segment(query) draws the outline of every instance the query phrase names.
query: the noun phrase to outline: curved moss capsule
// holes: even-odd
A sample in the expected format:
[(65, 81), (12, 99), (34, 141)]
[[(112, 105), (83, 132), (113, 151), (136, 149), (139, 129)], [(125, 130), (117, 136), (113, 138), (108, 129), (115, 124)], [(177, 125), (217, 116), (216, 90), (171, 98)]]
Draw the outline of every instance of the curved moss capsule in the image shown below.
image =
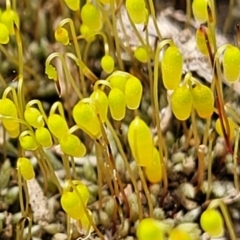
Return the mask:
[(72, 134), (65, 134), (65, 135), (61, 137), (60, 141), (59, 141), (62, 152), (63, 152), (68, 155), (76, 157), (83, 157), (86, 153), (86, 148), (82, 142), (80, 141), (78, 137)]
[(84, 24), (90, 29), (93, 31), (100, 31), (102, 27), (102, 19), (100, 11), (92, 4), (88, 2), (82, 7), (81, 12), (81, 16), (83, 24)]
[(68, 132), (68, 127), (66, 122), (64, 118), (58, 114), (51, 114), (48, 118), (47, 124), (50, 131), (55, 137), (59, 139), (65, 134)]
[(7, 44), (9, 41), (9, 32), (8, 28), (4, 24), (0, 22), (0, 44)]
[(131, 76), (127, 81), (126, 86), (125, 84), (125, 89), (124, 93), (125, 93), (126, 104), (129, 109), (133, 109), (133, 110), (138, 108), (139, 107), (142, 95), (142, 91), (143, 91), (141, 82), (140, 81), (138, 78)]
[(112, 88), (108, 96), (108, 103), (111, 115), (114, 120), (120, 121), (125, 117), (126, 105), (124, 93), (120, 90), (116, 88)]
[(25, 150), (32, 151), (36, 150), (38, 146), (37, 145), (37, 144), (33, 138), (33, 137), (29, 135), (21, 136), (20, 134), (19, 139), (19, 140), (21, 147)]
[(148, 166), (145, 167), (144, 170), (147, 180), (152, 183), (157, 183), (161, 181), (162, 181), (162, 176), (163, 178), (162, 171), (162, 166), (159, 153), (157, 149), (155, 148), (154, 147), (153, 154), (153, 158), (152, 163)]
[(81, 217), (84, 213), (84, 205), (83, 207), (80, 203), (80, 200), (78, 196), (75, 193), (71, 192), (64, 192), (61, 197), (60, 201), (63, 209), (71, 218), (76, 219), (80, 219)]
[(138, 24), (145, 23), (147, 18), (145, 8), (145, 1), (143, 0), (126, 0), (126, 8), (128, 13), (130, 17), (133, 22), (133, 23)]
[(80, 9), (80, 0), (64, 0), (64, 1), (68, 7), (69, 8), (73, 11), (76, 11)]
[(189, 89), (185, 86), (180, 86), (174, 91), (171, 97), (171, 104), (172, 110), (176, 118), (183, 121), (189, 118), (189, 117), (191, 113), (193, 103), (192, 96)]
[(193, 101), (193, 105), (199, 116), (206, 119), (212, 116), (214, 109), (214, 98), (211, 89), (206, 86), (201, 84), (197, 84), (195, 87), (190, 90), (192, 97)]
[(169, 236), (169, 240), (192, 240), (192, 239), (189, 234), (189, 233), (183, 230), (175, 228), (175, 229), (172, 230)]
[(225, 79), (230, 82), (233, 83), (239, 80), (240, 76), (240, 51), (237, 47), (233, 46), (229, 46), (225, 51), (223, 57), (223, 62), (222, 60), (223, 66), (223, 70)]
[(35, 134), (36, 139), (41, 146), (45, 148), (50, 148), (52, 145), (53, 144), (51, 135), (48, 129), (44, 127), (41, 127), (36, 129)]
[(7, 130), (8, 133), (11, 138), (17, 138), (19, 136), (20, 132), (20, 126), (18, 125), (15, 129)]
[(57, 81), (57, 76), (58, 78), (57, 72), (55, 67), (54, 67), (50, 64), (46, 64), (45, 69), (45, 73), (48, 77), (50, 79), (54, 79), (52, 80)]
[(114, 68), (114, 59), (109, 55), (105, 55), (101, 60), (101, 65), (104, 71), (109, 74), (113, 72)]
[(211, 237), (218, 237), (222, 235), (224, 231), (224, 227), (222, 215), (220, 214), (218, 210), (212, 209), (206, 209), (201, 216), (200, 221), (201, 226), (204, 231), (208, 233)]
[(110, 82), (112, 88), (116, 88), (122, 91), (123, 93), (125, 90), (125, 86), (127, 81), (129, 77), (129, 76), (121, 74), (114, 73), (113, 75), (112, 73), (112, 75), (108, 77), (108, 81)]
[(162, 75), (164, 87), (169, 90), (173, 90), (177, 88), (178, 87), (181, 80), (183, 64), (183, 59), (182, 55), (179, 50), (175, 45), (172, 45), (168, 47), (163, 56), (163, 58), (161, 64)]
[(16, 25), (19, 29), (19, 17), (16, 11), (15, 11), (11, 9), (8, 9), (3, 12), (2, 11), (1, 18), (0, 22), (1, 22), (8, 28), (9, 32), (9, 34), (14, 35), (15, 33), (14, 25)]
[[(232, 140), (234, 139), (234, 136), (235, 128), (237, 128), (237, 125), (231, 120), (233, 119), (227, 118), (228, 119), (229, 129), (230, 133), (229, 131), (229, 139)], [(218, 118), (215, 124), (215, 128), (218, 134), (223, 137), (224, 136), (221, 125), (220, 119)], [(224, 121), (225, 128), (226, 130), (226, 124)]]
[(149, 54), (146, 48), (145, 48), (141, 46), (139, 46), (139, 48), (138, 46), (134, 52), (134, 57), (139, 61), (143, 63), (147, 63), (149, 59)]
[(192, 4), (192, 9), (195, 20), (199, 22), (200, 23), (205, 23), (208, 19), (208, 15), (207, 10), (208, 0), (194, 0)]
[(108, 106), (108, 99), (106, 94), (102, 90), (98, 89), (91, 94), (90, 98), (95, 100), (95, 106), (97, 114), (101, 115), (100, 116), (101, 121), (104, 122), (107, 120)]
[[(13, 101), (7, 98), (3, 98), (5, 99), (0, 99), (0, 114), (4, 116), (9, 117), (18, 118), (16, 105), (15, 105)], [(15, 131), (20, 128), (19, 123), (15, 121), (10, 119), (6, 119), (2, 118), (1, 120), (3, 124), (4, 127), (9, 131)]]
[(17, 166), (18, 170), (23, 178), (26, 180), (30, 180), (34, 178), (35, 176), (35, 174), (32, 164), (28, 158), (22, 157), (23, 158), (18, 158), (17, 162)]
[(69, 43), (69, 36), (68, 32), (65, 28), (61, 27), (59, 27), (55, 30), (54, 34), (56, 41), (62, 43), (64, 45), (68, 45)]
[[(200, 52), (204, 55), (209, 55), (209, 53), (206, 42), (205, 35), (202, 29), (200, 28), (198, 28), (196, 32), (196, 44)], [(211, 49), (212, 51), (213, 49), (213, 40), (211, 34), (210, 36), (210, 32), (207, 27), (206, 30), (206, 31), (208, 38)]]
[(32, 126), (36, 128), (39, 128), (44, 126), (44, 123), (41, 112), (37, 109), (33, 107), (28, 107), (24, 112), (24, 117), (27, 122)]
[(133, 156), (139, 165), (144, 167), (149, 166), (152, 164), (153, 158), (153, 151), (154, 149), (152, 135), (149, 128), (144, 121), (139, 118), (140, 117), (135, 117), (135, 118), (130, 124), (128, 131), (128, 140)]
[(77, 125), (84, 131), (92, 138), (95, 139), (101, 136), (101, 129), (99, 121), (97, 115), (93, 106), (87, 103), (84, 103), (80, 101), (74, 106), (73, 111), (73, 117)]
[(137, 237), (138, 240), (145, 240), (149, 239), (154, 240), (161, 240), (165, 239), (164, 237), (164, 233), (160, 227), (158, 226), (157, 222), (158, 221), (151, 218), (146, 218), (141, 220), (137, 227), (136, 233)]

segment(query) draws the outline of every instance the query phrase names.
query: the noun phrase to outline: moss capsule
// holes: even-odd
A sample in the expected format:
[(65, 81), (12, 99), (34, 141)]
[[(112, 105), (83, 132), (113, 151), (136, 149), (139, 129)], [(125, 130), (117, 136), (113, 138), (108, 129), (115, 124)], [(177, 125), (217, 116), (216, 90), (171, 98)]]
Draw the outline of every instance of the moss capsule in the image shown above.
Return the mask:
[(208, 19), (208, 15), (207, 10), (208, 0), (194, 0), (192, 4), (192, 9), (195, 20), (201, 23), (205, 23)]
[[(9, 117), (18, 118), (16, 105), (15, 105), (13, 101), (7, 98), (3, 98), (5, 99), (0, 99), (0, 114), (6, 117)], [(8, 131), (12, 132), (14, 136), (15, 136), (17, 132), (19, 132), (20, 127), (18, 122), (15, 121), (10, 119), (6, 119), (2, 118), (1, 120), (3, 125), (7, 130)]]
[(9, 32), (9, 34), (14, 35), (15, 33), (14, 25), (16, 25), (19, 29), (19, 17), (16, 11), (15, 11), (11, 9), (8, 9), (3, 12), (2, 11), (1, 18), (1, 22), (8, 28)]
[(240, 51), (237, 47), (233, 46), (229, 46), (225, 51), (223, 57), (223, 70), (225, 79), (231, 83), (233, 83), (239, 80), (240, 76)]
[[(196, 32), (196, 44), (200, 52), (204, 55), (209, 55), (209, 53), (206, 42), (205, 35), (202, 29), (200, 28), (198, 28)], [(207, 27), (206, 30), (206, 31), (208, 38), (211, 49), (212, 51), (213, 47), (213, 40), (211, 34), (210, 36), (210, 32)]]
[(108, 96), (108, 103), (111, 115), (114, 120), (120, 121), (125, 117), (126, 105), (124, 93), (120, 90), (116, 88), (112, 88)]
[(8, 28), (4, 24), (0, 22), (0, 44), (7, 44), (9, 41), (9, 32)]
[(68, 32), (65, 28), (61, 27), (59, 27), (55, 30), (54, 34), (56, 41), (62, 43), (64, 45), (68, 45), (69, 43), (69, 36)]
[(34, 178), (35, 176), (35, 174), (32, 164), (28, 158), (22, 157), (23, 158), (18, 158), (17, 162), (17, 166), (18, 170), (23, 178), (26, 180), (30, 180)]
[(59, 141), (61, 149), (65, 154), (76, 157), (83, 157), (86, 153), (86, 148), (82, 142), (80, 141), (78, 137), (72, 134), (65, 134), (65, 135), (61, 137), (60, 141)]
[(100, 116), (101, 121), (104, 122), (107, 120), (108, 106), (108, 99), (106, 94), (102, 90), (98, 89), (91, 94), (90, 98), (95, 100), (96, 101), (95, 103), (96, 107), (96, 111)]
[(90, 29), (93, 31), (97, 31), (101, 30), (102, 26), (102, 19), (100, 11), (92, 4), (87, 2), (82, 8), (81, 11), (81, 16), (83, 24), (84, 24)]
[(114, 68), (114, 59), (109, 55), (105, 55), (101, 60), (101, 65), (104, 71), (109, 74), (113, 72)]
[(146, 218), (142, 220), (141, 220), (137, 227), (136, 233), (138, 240), (145, 240), (149, 239), (154, 240), (161, 240), (165, 239), (164, 237), (164, 233), (160, 227), (158, 226), (157, 221), (151, 218)]
[(139, 118), (140, 117), (135, 117), (135, 118), (131, 123), (128, 130), (128, 140), (133, 156), (139, 165), (144, 167), (149, 166), (152, 164), (153, 158), (153, 149), (154, 151), (152, 135), (149, 128), (144, 121)]
[(198, 114), (201, 118), (208, 118), (212, 116), (214, 109), (214, 98), (211, 89), (206, 86), (201, 84), (197, 84), (194, 88), (191, 89), (191, 93), (193, 101), (193, 105)]
[(57, 77), (58, 77), (57, 73), (56, 68), (51, 65), (52, 64), (47, 64), (45, 67), (45, 73), (48, 77), (50, 79), (54, 79), (52, 80), (57, 81)]
[(39, 110), (33, 107), (28, 107), (24, 112), (24, 117), (27, 122), (32, 126), (36, 128), (39, 128), (44, 126), (44, 122), (42, 116), (42, 115)]
[(223, 219), (219, 211), (214, 209), (208, 209), (204, 211), (201, 216), (200, 221), (201, 226), (205, 232), (206, 232), (212, 237), (217, 237), (222, 235), (224, 231)]
[(115, 73), (111, 75), (108, 79), (112, 87), (113, 88), (117, 88), (123, 92), (125, 91), (125, 86), (127, 81), (129, 77), (125, 75)]
[(60, 139), (62, 136), (68, 132), (68, 127), (66, 122), (64, 118), (58, 114), (51, 114), (48, 118), (47, 124), (51, 133), (57, 138)]
[(36, 129), (35, 134), (36, 139), (41, 146), (45, 148), (49, 148), (51, 147), (53, 143), (52, 142), (52, 138), (50, 133), (48, 129), (44, 127), (41, 127)]
[(142, 95), (142, 85), (139, 79), (135, 77), (131, 76), (127, 81), (126, 86), (125, 84), (125, 89), (124, 93), (125, 93), (126, 104), (129, 109), (136, 109), (139, 107)]
[(176, 118), (183, 121), (189, 118), (192, 109), (192, 105), (193, 99), (192, 101), (192, 96), (189, 89), (185, 86), (181, 86), (176, 89), (175, 90), (171, 97), (171, 104), (172, 110)]
[(145, 1), (143, 0), (126, 0), (126, 8), (129, 15), (134, 24), (140, 24), (145, 22), (147, 17), (146, 15), (145, 6)]
[(80, 0), (64, 0), (64, 1), (68, 7), (69, 8), (73, 11), (76, 11), (80, 9)]
[(188, 232), (184, 231), (185, 230), (177, 229), (176, 228), (172, 230), (169, 236), (169, 240), (191, 240), (191, 238)]
[(33, 137), (29, 135), (21, 136), (20, 134), (19, 139), (19, 140), (21, 147), (25, 150), (32, 151), (36, 150), (38, 146), (37, 145), (37, 144), (33, 138)]
[(84, 131), (91, 137), (94, 139), (95, 139), (101, 136), (101, 130), (99, 121), (97, 115), (93, 106), (87, 103), (84, 103), (80, 101), (80, 102), (75, 105), (73, 109), (73, 117), (78, 126)]
[[(227, 118), (228, 119), (229, 129), (230, 130), (229, 135), (230, 140), (233, 140), (234, 138), (235, 127), (236, 129), (237, 127), (237, 125), (231, 120), (233, 119)], [(215, 124), (215, 128), (218, 134), (223, 137), (224, 136), (221, 125), (220, 119), (218, 118)], [(224, 121), (225, 128), (226, 130), (226, 124)]]
[(169, 90), (173, 90), (177, 88), (181, 80), (183, 63), (183, 59), (182, 55), (179, 50), (176, 46), (172, 45), (173, 46), (169, 46), (165, 52), (161, 63), (162, 75), (164, 87)]
[(139, 46), (139, 48), (138, 46), (134, 52), (134, 57), (139, 61), (143, 63), (147, 63), (149, 59), (149, 54), (146, 48), (145, 48), (141, 46)]
[(155, 148), (154, 147), (153, 154), (153, 158), (152, 163), (148, 166), (145, 167), (144, 170), (147, 180), (152, 183), (157, 183), (161, 181), (162, 181), (162, 176), (163, 178), (162, 172), (162, 168), (160, 156), (158, 150)]

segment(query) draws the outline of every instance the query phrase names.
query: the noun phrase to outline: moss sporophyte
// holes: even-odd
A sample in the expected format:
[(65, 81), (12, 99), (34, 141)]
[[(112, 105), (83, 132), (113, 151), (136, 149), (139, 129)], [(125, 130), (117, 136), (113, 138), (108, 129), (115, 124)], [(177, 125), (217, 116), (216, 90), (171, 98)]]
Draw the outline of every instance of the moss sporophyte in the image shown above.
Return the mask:
[[(28, 0), (23, 4), (14, 0), (6, 0), (6, 7), (0, 10), (0, 48), (1, 54), (0, 81), (1, 85), (0, 114), (2, 138), (0, 142), (5, 161), (8, 155), (9, 146), (13, 146), (17, 157), (12, 161), (11, 184), (0, 183), (1, 199), (5, 193), (4, 189), (18, 181), (19, 201), (21, 215), (14, 224), (17, 240), (46, 237), (54, 232), (53, 239), (57, 239), (60, 230), (66, 239), (91, 239), (186, 240), (198, 240), (204, 235), (216, 237), (228, 234), (230, 240), (237, 240), (230, 213), (237, 210), (230, 205), (232, 197), (237, 200), (239, 192), (238, 153), (240, 119), (238, 115), (238, 108), (233, 100), (229, 99), (224, 81), (230, 85), (240, 80), (240, 46), (228, 43), (218, 46), (216, 30), (216, 3), (212, 0), (186, 0), (186, 30), (192, 33), (195, 49), (206, 62), (211, 76), (207, 84), (194, 72), (186, 71), (184, 54), (178, 42), (164, 36), (152, 0), (89, 0), (85, 1), (69, 0), (36, 5)], [(53, 231), (37, 222), (33, 211), (36, 201), (32, 201), (32, 182), (39, 182), (46, 197), (60, 203), (53, 205), (61, 219), (62, 229)], [(53, 17), (48, 19), (48, 30), (41, 30), (43, 22), (40, 18), (46, 10)], [(35, 14), (40, 31), (31, 32), (28, 23)], [(13, 63), (17, 68), (17, 75), (13, 78), (8, 75)], [(151, 29), (155, 31), (155, 44), (150, 43)], [(127, 33), (128, 28), (138, 44), (133, 44)], [(36, 51), (28, 46), (31, 41), (41, 48)], [(45, 94), (45, 86), (50, 86), (51, 94)], [(37, 233), (32, 228), (39, 225), (42, 230)], [(11, 208), (6, 204), (4, 211), (10, 214)], [(0, 218), (0, 229), (7, 221)], [(237, 39), (240, 44), (240, 31), (238, 26)], [(191, 25), (194, 20), (195, 24), (194, 34)], [(28, 57), (35, 53), (33, 62)], [(229, 183), (232, 191), (236, 196), (230, 195)], [(43, 58), (46, 66), (40, 66)], [(220, 184), (220, 190), (213, 187)], [(52, 51), (46, 53), (46, 47)]]

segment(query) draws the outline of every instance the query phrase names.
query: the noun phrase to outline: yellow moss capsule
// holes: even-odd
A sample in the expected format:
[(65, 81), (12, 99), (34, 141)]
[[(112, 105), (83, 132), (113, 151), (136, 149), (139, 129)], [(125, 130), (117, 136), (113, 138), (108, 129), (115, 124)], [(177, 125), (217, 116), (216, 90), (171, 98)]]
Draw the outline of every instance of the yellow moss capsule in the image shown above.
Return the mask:
[(128, 140), (133, 156), (139, 165), (144, 167), (149, 166), (152, 164), (153, 158), (153, 151), (154, 149), (152, 135), (149, 128), (144, 121), (139, 118), (140, 117), (135, 117), (135, 118), (131, 123), (128, 130)]
[(8, 133), (11, 138), (17, 138), (19, 136), (20, 132), (20, 126), (18, 125), (15, 129), (7, 130)]
[(153, 158), (152, 163), (148, 166), (145, 167), (144, 170), (147, 180), (152, 183), (157, 183), (161, 181), (162, 181), (162, 167), (159, 153), (157, 149), (155, 148), (154, 147), (153, 154)]
[(23, 178), (26, 180), (30, 180), (34, 178), (35, 176), (35, 174), (32, 164), (28, 158), (22, 157), (23, 158), (18, 158), (17, 162), (17, 166), (18, 170)]
[(9, 41), (9, 32), (8, 28), (4, 24), (0, 22), (0, 44), (7, 44)]
[[(3, 98), (5, 99), (0, 99), (0, 114), (4, 116), (9, 117), (18, 118), (17, 111), (17, 109), (13, 101), (7, 98)], [(15, 121), (10, 119), (6, 119), (2, 118), (1, 120), (3, 124), (4, 127), (9, 131), (15, 131), (20, 128), (19, 123)]]
[(66, 122), (64, 118), (61, 116), (57, 114), (53, 114), (48, 117), (48, 122), (47, 122), (49, 129), (54, 136), (59, 139), (65, 134), (68, 132), (68, 127)]
[(107, 55), (105, 55), (101, 60), (101, 65), (104, 71), (109, 74), (113, 72), (114, 68), (114, 60), (111, 56)]
[(211, 89), (206, 86), (201, 84), (197, 84), (194, 88), (191, 89), (191, 93), (193, 101), (193, 105), (199, 116), (206, 119), (212, 116), (214, 109), (214, 98)]
[(84, 103), (80, 101), (74, 106), (73, 111), (73, 117), (77, 125), (91, 137), (94, 139), (95, 139), (101, 136), (101, 130), (99, 121), (94, 108), (93, 106), (87, 103)]
[(138, 240), (161, 240), (165, 239), (164, 237), (164, 233), (160, 227), (158, 226), (157, 222), (158, 221), (151, 218), (146, 218), (142, 220), (141, 220), (137, 227), (136, 233), (137, 237)]
[[(198, 28), (196, 32), (196, 44), (200, 52), (204, 55), (209, 55), (209, 54), (206, 42), (205, 36), (203, 30), (200, 28)], [(213, 40), (211, 34), (210, 36), (210, 32), (207, 27), (206, 30), (206, 32), (208, 37), (209, 43), (211, 47), (211, 51), (213, 48)]]
[[(83, 184), (79, 183), (76, 187), (78, 194), (75, 189), (71, 192), (69, 191), (65, 191), (62, 195), (60, 202), (61, 202), (62, 207), (66, 213), (68, 213), (70, 217), (71, 217), (74, 219), (81, 219), (81, 217), (85, 214), (84, 212), (84, 208), (86, 208), (86, 205), (89, 199), (90, 195), (88, 188)], [(82, 205), (81, 199), (82, 199), (84, 205)]]
[(225, 51), (223, 57), (223, 70), (225, 79), (230, 82), (233, 83), (239, 80), (240, 76), (240, 51), (237, 47), (233, 46), (229, 46)]
[(206, 232), (212, 237), (218, 237), (222, 235), (224, 231), (224, 228), (223, 219), (221, 215), (218, 210), (212, 209), (206, 209), (201, 216), (200, 221), (201, 226), (205, 232)]
[(124, 93), (120, 90), (116, 88), (112, 88), (108, 96), (108, 103), (111, 115), (114, 120), (120, 121), (125, 117), (126, 105)]
[(76, 157), (83, 157), (86, 153), (86, 148), (82, 142), (80, 141), (78, 137), (72, 134), (65, 134), (65, 135), (61, 137), (60, 141), (59, 141), (61, 149), (65, 154)]
[(69, 8), (73, 11), (76, 11), (80, 9), (80, 0), (64, 0), (64, 1), (68, 7)]
[(163, 58), (161, 63), (162, 75), (164, 87), (169, 90), (173, 90), (177, 88), (178, 87), (181, 80), (183, 63), (183, 59), (182, 55), (177, 47), (173, 45), (172, 45), (168, 47), (163, 56)]
[(176, 118), (183, 121), (189, 118), (189, 117), (191, 113), (193, 103), (192, 96), (189, 89), (185, 86), (181, 86), (176, 89), (175, 90), (171, 97), (171, 104), (172, 110)]
[[(229, 129), (230, 131), (229, 136), (230, 140), (233, 140), (234, 138), (234, 132), (236, 127), (237, 129), (237, 125), (231, 120), (233, 119), (227, 118), (228, 119)], [(220, 119), (218, 118), (215, 124), (215, 128), (218, 134), (223, 137), (224, 136), (221, 125)], [(224, 121), (225, 128), (226, 130), (226, 124)]]
[(9, 32), (9, 34), (13, 35), (15, 34), (14, 25), (15, 24), (18, 28), (19, 26), (19, 17), (16, 11), (15, 11), (11, 9), (7, 9), (9, 10), (5, 10), (1, 15), (1, 22), (8, 28)]
[(175, 229), (172, 230), (169, 236), (169, 240), (192, 240), (188, 232), (185, 231), (180, 229), (175, 228)]
[(69, 43), (69, 36), (68, 32), (65, 28), (61, 27), (58, 27), (55, 31), (54, 35), (56, 40), (57, 41), (63, 44), (64, 45), (68, 45)]
[(125, 86), (127, 81), (129, 77), (125, 75), (124, 75), (115, 73), (111, 75), (108, 79), (110, 83), (112, 88), (117, 88), (123, 92), (125, 91)]
[(81, 16), (83, 24), (87, 26), (87, 27), (93, 31), (100, 31), (102, 27), (102, 19), (100, 11), (92, 4), (88, 2), (82, 7), (81, 12)]
[(145, 5), (145, 1), (143, 0), (126, 0), (126, 8), (128, 13), (130, 17), (133, 22), (133, 23), (138, 24), (144, 23), (146, 20), (147, 15), (146, 17)]
[(74, 193), (72, 192), (64, 192), (62, 195), (60, 200), (61, 204), (61, 205), (64, 210), (71, 218), (76, 219), (80, 219), (81, 217), (84, 213), (84, 206), (81, 205), (79, 197)]
[(44, 126), (44, 122), (42, 116), (42, 115), (39, 110), (33, 107), (28, 107), (24, 112), (24, 117), (27, 122), (32, 126), (36, 128), (39, 128)]
[(139, 61), (143, 63), (147, 63), (149, 59), (149, 54), (146, 48), (145, 48), (141, 46), (139, 46), (139, 48), (138, 46), (134, 52), (134, 57)]
[(45, 148), (49, 148), (51, 147), (53, 143), (52, 142), (52, 138), (50, 133), (48, 129), (44, 127), (39, 127), (41, 128), (36, 129), (35, 134), (36, 139), (41, 146)]
[(200, 23), (205, 23), (208, 19), (208, 15), (207, 10), (208, 0), (194, 0), (192, 4), (192, 9), (195, 20), (199, 22)]
[(25, 150), (32, 151), (36, 150), (38, 146), (37, 145), (37, 144), (33, 138), (33, 137), (29, 135), (21, 136), (20, 134), (19, 139), (19, 140), (21, 147)]
[(57, 73), (56, 68), (51, 65), (52, 64), (47, 64), (45, 67), (45, 75), (46, 73), (49, 79), (54, 79), (52, 80), (57, 81)]
[(125, 84), (125, 89), (124, 93), (125, 93), (126, 104), (129, 109), (133, 109), (133, 110), (138, 108), (140, 104), (143, 88), (142, 90), (142, 85), (139, 79), (133, 76), (131, 76), (127, 81), (126, 86)]
[(96, 101), (95, 103), (96, 113), (100, 115), (100, 118), (102, 122), (105, 122), (107, 120), (108, 106), (108, 99), (106, 94), (102, 90), (98, 89), (91, 94), (90, 98), (95, 100)]

